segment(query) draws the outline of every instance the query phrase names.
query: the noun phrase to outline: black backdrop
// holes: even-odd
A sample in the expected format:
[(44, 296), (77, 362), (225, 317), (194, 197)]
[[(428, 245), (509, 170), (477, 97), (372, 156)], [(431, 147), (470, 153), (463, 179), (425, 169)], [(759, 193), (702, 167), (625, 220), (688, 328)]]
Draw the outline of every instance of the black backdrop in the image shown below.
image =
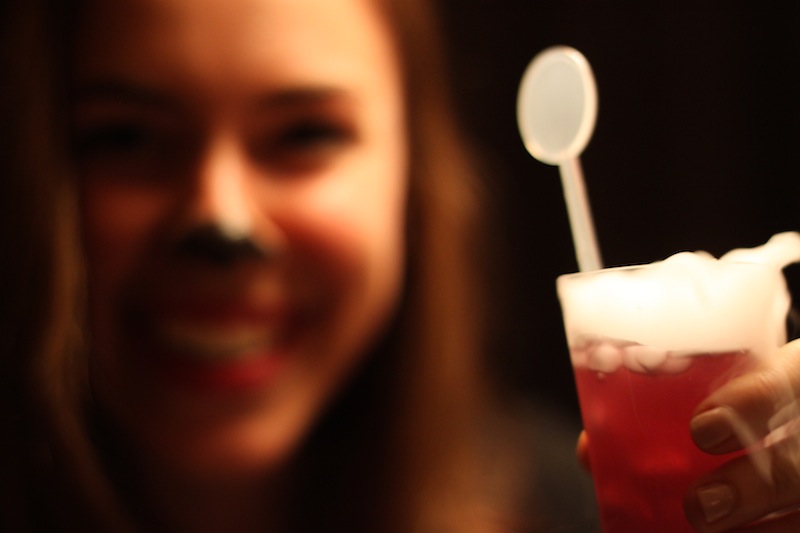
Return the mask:
[[(651, 262), (681, 250), (705, 249), (717, 255), (731, 248), (761, 244), (775, 232), (800, 228), (800, 164), (795, 146), (800, 143), (800, 18), (787, 7), (779, 9), (751, 1), (673, 2), (647, 6), (606, 1), (443, 0), (457, 107), (486, 164), (486, 197), (497, 213), (498, 264), (503, 265), (494, 294), (501, 304), (490, 356), (500, 365), (509, 387), (557, 402), (575, 414), (575, 400), (554, 285), (556, 275), (577, 270), (557, 169), (534, 161), (523, 148), (516, 129), (515, 108), (517, 86), (524, 69), (535, 53), (552, 44), (566, 44), (580, 49), (592, 64), (599, 90), (599, 112), (595, 135), (581, 158), (605, 265)], [(800, 271), (792, 268), (787, 271), (794, 294)]]

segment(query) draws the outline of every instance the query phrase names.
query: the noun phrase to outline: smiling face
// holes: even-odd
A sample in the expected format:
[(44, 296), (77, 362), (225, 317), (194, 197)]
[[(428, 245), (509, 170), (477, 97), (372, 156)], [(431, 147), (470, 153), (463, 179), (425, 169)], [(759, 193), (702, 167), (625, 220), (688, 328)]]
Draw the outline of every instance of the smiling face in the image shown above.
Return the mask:
[[(96, 398), (143, 452), (185, 470), (210, 475), (242, 475), (280, 466), (369, 347), (395, 307), (402, 277), (407, 158), (400, 72), (389, 32), (371, 0), (126, 0), (90, 2), (80, 25), (74, 67), (74, 152), (82, 189), (84, 239), (87, 251), (91, 345), (91, 383)], [(250, 242), (266, 253), (235, 254), (222, 261), (210, 251), (237, 239)]]

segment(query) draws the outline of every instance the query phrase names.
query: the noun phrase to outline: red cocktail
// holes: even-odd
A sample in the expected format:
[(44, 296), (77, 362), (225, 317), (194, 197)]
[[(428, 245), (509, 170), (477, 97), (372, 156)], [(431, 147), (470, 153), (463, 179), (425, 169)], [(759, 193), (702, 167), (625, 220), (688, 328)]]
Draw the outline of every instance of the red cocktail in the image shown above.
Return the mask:
[(590, 458), (604, 533), (694, 533), (684, 516), (682, 504), (684, 495), (698, 474), (712, 470), (732, 457), (704, 454), (693, 444), (689, 431), (689, 422), (696, 405), (724, 381), (742, 373), (753, 360), (750, 356), (740, 353), (695, 355), (687, 358), (688, 367), (678, 372), (656, 370), (651, 373), (634, 372), (622, 366), (609, 374), (585, 368), (574, 368), (583, 420), (591, 444)]
[(771, 356), (786, 339), (786, 317), (791, 302), (781, 268), (800, 259), (800, 235), (781, 233), (760, 248), (733, 251), (719, 260), (705, 253), (680, 253), (660, 262), (642, 266), (614, 268), (562, 276), (556, 281), (584, 422), (589, 439), (589, 455), (604, 533), (688, 533), (693, 531), (683, 513), (683, 498), (698, 477), (714, 469), (732, 457), (706, 454), (695, 445), (690, 434), (690, 420), (698, 405), (713, 391), (754, 365), (761, 358)]

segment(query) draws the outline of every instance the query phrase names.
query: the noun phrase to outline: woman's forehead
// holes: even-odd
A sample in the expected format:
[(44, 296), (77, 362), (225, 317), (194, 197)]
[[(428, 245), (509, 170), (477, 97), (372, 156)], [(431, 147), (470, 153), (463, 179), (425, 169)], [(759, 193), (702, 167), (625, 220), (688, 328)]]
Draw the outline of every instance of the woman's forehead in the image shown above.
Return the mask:
[(384, 77), (396, 68), (395, 49), (376, 3), (370, 0), (121, 0), (113, 2), (89, 1), (78, 32), (75, 63), (77, 79), (83, 81), (106, 77), (134, 78), (141, 82), (180, 83), (182, 78), (233, 85), (240, 82), (264, 84), (274, 80), (323, 85), (374, 83), (378, 74)]

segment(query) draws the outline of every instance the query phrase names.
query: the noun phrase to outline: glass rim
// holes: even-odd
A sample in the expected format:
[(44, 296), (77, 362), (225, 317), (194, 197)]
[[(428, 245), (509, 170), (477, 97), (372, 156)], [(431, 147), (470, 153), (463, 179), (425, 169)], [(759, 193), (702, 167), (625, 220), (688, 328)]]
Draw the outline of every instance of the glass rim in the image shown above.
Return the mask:
[[(667, 258), (655, 261), (648, 263), (639, 263), (635, 264), (606, 267), (598, 270), (571, 272), (558, 275), (556, 279), (576, 279), (605, 273), (631, 271), (632, 270), (642, 270), (663, 263)], [(735, 267), (743, 267), (747, 268), (754, 267), (758, 269), (766, 269), (770, 270), (776, 267), (765, 263), (750, 261), (741, 261), (721, 260), (718, 258), (713, 258), (715, 265), (723, 265)], [(677, 252), (680, 253), (693, 253), (691, 252)]]

